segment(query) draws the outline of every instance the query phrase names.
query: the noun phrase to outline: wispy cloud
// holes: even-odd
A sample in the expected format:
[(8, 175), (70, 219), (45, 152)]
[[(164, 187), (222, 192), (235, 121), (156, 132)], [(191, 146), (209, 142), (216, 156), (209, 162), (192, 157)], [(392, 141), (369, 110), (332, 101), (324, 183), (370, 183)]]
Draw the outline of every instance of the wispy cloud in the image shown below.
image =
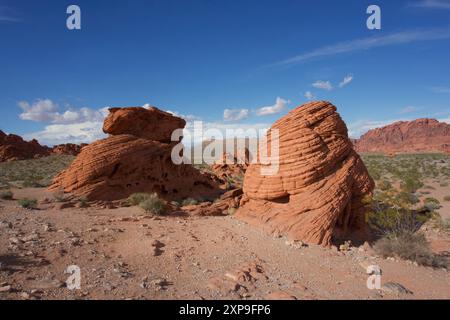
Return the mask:
[(411, 6), (416, 7), (424, 8), (437, 9), (443, 9), (450, 10), (450, 1), (446, 0), (423, 0), (421, 1), (415, 2), (411, 4)]
[(419, 110), (420, 109), (414, 106), (407, 106), (403, 108), (399, 111), (399, 114), (406, 114), (415, 112)]
[(351, 82), (352, 82), (353, 78), (353, 76), (354, 75), (350, 74), (346, 76), (345, 76), (343, 80), (339, 83), (339, 87), (341, 87), (341, 88), (347, 85)]
[(0, 22), (16, 22), (20, 21), (20, 20), (12, 9), (8, 7), (4, 6), (0, 6)]
[(225, 109), (223, 113), (223, 117), (224, 121), (239, 121), (248, 118), (248, 117), (250, 113), (249, 109)]
[(307, 100), (311, 100), (310, 101), (315, 99), (315, 98), (314, 94), (310, 91), (306, 91), (304, 94), (304, 96)]
[(432, 87), (431, 90), (432, 91), (436, 93), (450, 93), (450, 87)]
[(295, 56), (272, 64), (265, 67), (290, 66), (300, 63), (316, 59), (357, 51), (368, 50), (373, 48), (412, 43), (414, 42), (446, 39), (450, 39), (450, 28), (434, 28), (403, 31), (386, 35), (376, 36), (358, 39), (337, 43), (332, 45), (326, 46), (307, 52)]
[(330, 81), (326, 81), (318, 80), (312, 84), (312, 86), (318, 89), (321, 89), (329, 91), (333, 89), (333, 86)]
[(275, 114), (282, 112), (285, 108), (290, 102), (279, 97), (278, 96), (274, 105), (262, 107), (255, 111), (258, 116), (270, 115)]

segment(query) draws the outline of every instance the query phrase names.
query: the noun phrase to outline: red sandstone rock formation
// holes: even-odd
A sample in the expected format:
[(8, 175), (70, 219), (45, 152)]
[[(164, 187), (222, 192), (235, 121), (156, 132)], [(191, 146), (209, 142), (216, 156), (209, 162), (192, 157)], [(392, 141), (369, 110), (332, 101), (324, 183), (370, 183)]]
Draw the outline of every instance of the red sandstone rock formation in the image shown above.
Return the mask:
[(54, 154), (67, 155), (71, 155), (75, 156), (78, 155), (83, 147), (87, 146), (87, 144), (79, 144), (81, 145), (67, 143), (69, 144), (63, 144), (57, 145), (52, 148), (52, 153)]
[(186, 122), (181, 118), (173, 116), (169, 113), (160, 110), (154, 107), (147, 108), (137, 107), (129, 107), (125, 108), (109, 108), (110, 113), (104, 122), (103, 131), (111, 135), (128, 134), (145, 139), (169, 143), (171, 142), (171, 135), (174, 130), (180, 128), (184, 128)]
[(233, 179), (237, 177), (242, 177), (247, 169), (249, 164), (249, 152), (246, 148), (242, 156), (238, 155), (237, 156), (228, 154), (229, 153), (224, 153), (221, 160), (211, 166), (211, 170), (213, 171), (216, 176), (225, 181), (228, 179)]
[(415, 152), (448, 152), (450, 148), (450, 125), (445, 123), (440, 122), (434, 119), (419, 119), (412, 121), (405, 121), (397, 122), (381, 128), (377, 128), (369, 131), (356, 141), (355, 148), (359, 153), (378, 152), (387, 154)]
[(131, 108), (112, 108), (104, 123), (104, 132), (111, 134), (108, 138), (97, 141), (83, 148), (81, 152), (68, 169), (59, 174), (49, 188), (51, 190), (62, 190), (80, 196), (84, 196), (89, 200), (112, 200), (123, 199), (136, 192), (156, 192), (165, 199), (172, 200), (178, 200), (193, 196), (200, 197), (208, 197), (218, 194), (217, 182), (210, 176), (200, 172), (190, 165), (174, 165), (171, 159), (171, 150), (174, 143), (169, 143), (172, 130), (184, 127), (186, 121), (154, 108), (147, 109), (136, 107)]
[(374, 184), (361, 160), (354, 150), (347, 134), (347, 128), (332, 104), (323, 101), (309, 103), (298, 107), (276, 122), (268, 132), (268, 145), (272, 144), (270, 132), (279, 129), (279, 169), (276, 174), (264, 176), (261, 171), (268, 164), (252, 163), (246, 171), (244, 182), (244, 196), (235, 217), (258, 226), (270, 233), (287, 235), (291, 240), (300, 240), (315, 244), (330, 245), (334, 239), (351, 239), (355, 241), (365, 238), (367, 234), (362, 198), (372, 191)]
[(40, 145), (37, 140), (33, 140), (29, 142), (25, 141), (19, 136), (13, 134), (7, 135), (0, 130), (0, 162), (30, 159), (49, 155), (51, 153), (51, 149), (45, 146)]

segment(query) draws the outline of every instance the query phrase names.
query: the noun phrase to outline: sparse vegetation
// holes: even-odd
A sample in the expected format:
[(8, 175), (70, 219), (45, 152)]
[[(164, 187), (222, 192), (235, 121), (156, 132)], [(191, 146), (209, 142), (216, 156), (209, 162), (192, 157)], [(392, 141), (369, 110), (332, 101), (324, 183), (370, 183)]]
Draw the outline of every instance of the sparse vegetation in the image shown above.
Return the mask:
[(181, 206), (196, 205), (198, 204), (198, 200), (191, 198), (187, 198), (182, 201)]
[(130, 195), (127, 200), (126, 203), (131, 206), (136, 206), (150, 197), (150, 194), (146, 193), (135, 193), (131, 195)]
[(37, 206), (37, 200), (35, 199), (24, 198), (19, 200), (18, 199), (18, 204), (22, 207), (28, 209), (35, 209)]
[(8, 190), (0, 190), (0, 199), (5, 200), (11, 200), (13, 199), (13, 195), (12, 191)]
[(450, 201), (450, 195), (448, 196), (444, 196), (444, 201)]
[(0, 163), (0, 186), (7, 187), (11, 185), (21, 187), (44, 187), (48, 186), (57, 174), (68, 167), (74, 158), (73, 156), (63, 155), (52, 155), (52, 156), (34, 159), (19, 161), (15, 161)]
[[(394, 257), (414, 261), (422, 265), (437, 267), (446, 267), (448, 263), (445, 258), (433, 254), (425, 235), (419, 231), (422, 225), (431, 219), (439, 229), (447, 231), (450, 223), (448, 220), (442, 220), (436, 210), (441, 207), (439, 200), (430, 196), (436, 188), (433, 184), (445, 186), (450, 174), (449, 166), (450, 160), (449, 155), (435, 154), (406, 154), (393, 157), (386, 157), (382, 155), (362, 155), (363, 160), (376, 183), (376, 187), (373, 197), (364, 199), (370, 209), (367, 215), (367, 222), (374, 233), (378, 238), (374, 246), (375, 250), (384, 257)], [(444, 197), (444, 201), (450, 201), (450, 197)]]
[(160, 199), (156, 193), (152, 193), (154, 194), (149, 194), (147, 198), (141, 202), (140, 201), (139, 206), (147, 212), (150, 213), (157, 215), (162, 215), (166, 213), (166, 203), (164, 200)]
[(406, 232), (399, 234), (392, 234), (389, 236), (384, 237), (375, 243), (374, 248), (377, 253), (384, 257), (396, 257), (407, 260), (413, 261), (421, 265), (430, 266), (438, 268), (447, 267), (447, 262), (445, 258), (433, 254), (431, 250), (428, 242), (422, 233)]

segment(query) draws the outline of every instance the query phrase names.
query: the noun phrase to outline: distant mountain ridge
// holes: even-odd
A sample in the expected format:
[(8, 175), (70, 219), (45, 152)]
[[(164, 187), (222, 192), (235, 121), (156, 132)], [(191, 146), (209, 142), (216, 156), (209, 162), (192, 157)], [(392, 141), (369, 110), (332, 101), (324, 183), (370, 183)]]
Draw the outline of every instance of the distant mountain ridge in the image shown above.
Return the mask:
[(12, 134), (7, 135), (2, 131), (0, 129), (0, 162), (4, 162), (18, 160), (23, 160), (47, 156), (55, 154), (77, 155), (86, 144), (79, 145), (73, 144), (62, 144), (55, 146), (52, 148), (41, 144), (36, 140), (26, 141), (20, 136)]
[(411, 121), (399, 121), (383, 127), (370, 130), (358, 139), (353, 140), (356, 151), (362, 153), (378, 152), (383, 153), (401, 153), (424, 152), (443, 152), (450, 153), (450, 125), (435, 119), (424, 118)]

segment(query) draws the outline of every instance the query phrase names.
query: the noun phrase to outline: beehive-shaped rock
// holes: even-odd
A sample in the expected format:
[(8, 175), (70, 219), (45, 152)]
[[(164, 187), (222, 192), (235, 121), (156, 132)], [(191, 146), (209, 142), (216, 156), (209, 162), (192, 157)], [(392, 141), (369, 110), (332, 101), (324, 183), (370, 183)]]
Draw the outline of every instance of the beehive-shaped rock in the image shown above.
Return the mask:
[(174, 143), (169, 143), (171, 132), (176, 129), (184, 127), (186, 121), (154, 108), (148, 108), (114, 108), (110, 110), (110, 114), (105, 120), (104, 131), (111, 134), (108, 138), (97, 141), (83, 148), (78, 156), (67, 170), (63, 171), (56, 177), (49, 189), (52, 191), (61, 190), (80, 196), (84, 196), (89, 200), (112, 200), (123, 199), (136, 192), (157, 192), (160, 196), (169, 200), (177, 200), (189, 197), (211, 197), (219, 194), (218, 183), (210, 176), (200, 172), (190, 165), (174, 165), (171, 159), (171, 151)]
[(350, 239), (357, 240), (366, 237), (364, 209), (361, 201), (364, 196), (371, 193), (374, 185), (362, 161), (353, 149), (347, 134), (347, 127), (336, 111), (336, 107), (328, 102), (320, 101), (306, 104), (298, 107), (279, 120), (272, 126), (267, 135), (269, 148), (273, 144), (271, 132), (277, 129), (279, 134), (279, 153), (278, 164), (278, 171), (272, 175), (264, 175), (261, 170), (270, 164), (252, 163), (246, 171), (244, 182), (244, 196), (236, 217), (258, 226), (271, 233), (284, 234), (295, 240), (301, 240), (315, 244), (330, 245), (334, 239)]

